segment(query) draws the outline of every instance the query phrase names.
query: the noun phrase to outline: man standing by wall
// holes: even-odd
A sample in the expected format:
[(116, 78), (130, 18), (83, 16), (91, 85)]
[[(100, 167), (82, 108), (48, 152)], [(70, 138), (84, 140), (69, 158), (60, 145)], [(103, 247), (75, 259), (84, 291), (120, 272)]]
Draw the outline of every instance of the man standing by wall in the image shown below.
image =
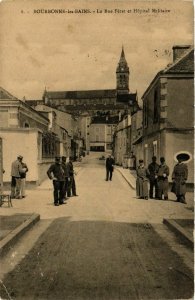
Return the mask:
[(158, 199), (161, 200), (162, 200), (162, 195), (164, 195), (164, 200), (168, 200), (168, 185), (169, 168), (166, 164), (165, 162), (165, 158), (163, 157), (161, 157), (160, 160), (161, 163), (159, 167), (158, 174), (157, 173), (158, 177)]
[(158, 191), (157, 174), (159, 169), (159, 165), (156, 162), (156, 156), (153, 156), (152, 159), (152, 163), (150, 163), (148, 167), (149, 177), (150, 185), (150, 189), (149, 193), (150, 199), (153, 199), (153, 192), (155, 188), (155, 197), (157, 200), (158, 196)]
[(21, 161), (22, 167), (22, 172), (20, 173), (21, 181), (21, 197), (24, 198), (25, 198), (26, 194), (25, 196), (25, 190), (26, 176), (27, 171), (28, 173), (28, 168), (26, 164), (26, 162), (25, 164), (22, 160), (24, 159), (22, 157)]
[(184, 155), (182, 154), (178, 154), (177, 157), (178, 162), (175, 166), (172, 175), (173, 185), (172, 192), (174, 192), (176, 194), (177, 200), (175, 201), (183, 203), (187, 204), (186, 203), (185, 197), (186, 191), (186, 183), (188, 176), (188, 168), (186, 164), (182, 162), (184, 161)]
[(21, 164), (23, 157), (20, 155), (19, 154), (16, 161), (12, 162), (11, 169), (11, 198), (14, 199), (12, 198), (20, 199), (21, 181), (21, 175), (20, 175), (22, 172), (22, 164)]
[(48, 177), (52, 180), (53, 180), (53, 184), (54, 190), (53, 194), (54, 198), (54, 205), (57, 206), (64, 204), (63, 199), (63, 195), (64, 189), (63, 191), (64, 183), (64, 171), (60, 161), (60, 157), (56, 157), (55, 159), (55, 163), (51, 165), (47, 172)]
[(111, 182), (112, 178), (112, 174), (114, 169), (114, 160), (111, 156), (110, 154), (106, 160), (106, 181), (110, 180)]

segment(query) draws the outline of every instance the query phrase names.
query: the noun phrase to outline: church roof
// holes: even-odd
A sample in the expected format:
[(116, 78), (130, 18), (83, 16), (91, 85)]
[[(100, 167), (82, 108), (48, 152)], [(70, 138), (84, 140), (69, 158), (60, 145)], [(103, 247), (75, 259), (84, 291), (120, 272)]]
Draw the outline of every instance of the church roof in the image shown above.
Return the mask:
[(128, 72), (129, 70), (129, 68), (125, 57), (124, 48), (122, 47), (121, 55), (120, 58), (117, 68), (117, 72), (119, 72), (121, 67), (125, 68)]
[(109, 89), (107, 90), (91, 90), (73, 91), (45, 91), (44, 96), (45, 97), (47, 97), (49, 99), (84, 99), (103, 98), (112, 98), (116, 97), (116, 89)]

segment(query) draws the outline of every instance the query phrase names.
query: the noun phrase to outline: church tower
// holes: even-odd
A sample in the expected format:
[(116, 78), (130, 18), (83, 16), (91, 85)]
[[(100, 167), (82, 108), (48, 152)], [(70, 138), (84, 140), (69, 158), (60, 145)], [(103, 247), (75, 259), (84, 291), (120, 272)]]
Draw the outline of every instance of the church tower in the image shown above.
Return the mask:
[(127, 62), (125, 58), (124, 48), (122, 47), (121, 55), (120, 58), (116, 71), (116, 80), (117, 88), (116, 86), (117, 92), (117, 94), (128, 94), (129, 92), (129, 68)]

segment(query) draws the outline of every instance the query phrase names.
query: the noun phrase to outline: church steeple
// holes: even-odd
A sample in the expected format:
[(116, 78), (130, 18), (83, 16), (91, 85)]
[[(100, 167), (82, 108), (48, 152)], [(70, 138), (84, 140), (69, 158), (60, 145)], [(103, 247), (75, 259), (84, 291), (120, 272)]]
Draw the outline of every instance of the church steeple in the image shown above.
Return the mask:
[(120, 58), (116, 71), (116, 76), (117, 90), (117, 94), (125, 94), (129, 93), (129, 69), (125, 56), (124, 48), (122, 45), (122, 49)]

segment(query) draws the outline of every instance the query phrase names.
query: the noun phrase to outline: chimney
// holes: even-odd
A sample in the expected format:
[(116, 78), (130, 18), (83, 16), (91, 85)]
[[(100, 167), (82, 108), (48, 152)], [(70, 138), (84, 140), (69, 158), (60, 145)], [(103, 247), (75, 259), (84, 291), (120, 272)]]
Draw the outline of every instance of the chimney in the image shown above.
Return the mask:
[(173, 62), (174, 62), (179, 59), (190, 49), (191, 45), (176, 45), (172, 47), (173, 51)]

